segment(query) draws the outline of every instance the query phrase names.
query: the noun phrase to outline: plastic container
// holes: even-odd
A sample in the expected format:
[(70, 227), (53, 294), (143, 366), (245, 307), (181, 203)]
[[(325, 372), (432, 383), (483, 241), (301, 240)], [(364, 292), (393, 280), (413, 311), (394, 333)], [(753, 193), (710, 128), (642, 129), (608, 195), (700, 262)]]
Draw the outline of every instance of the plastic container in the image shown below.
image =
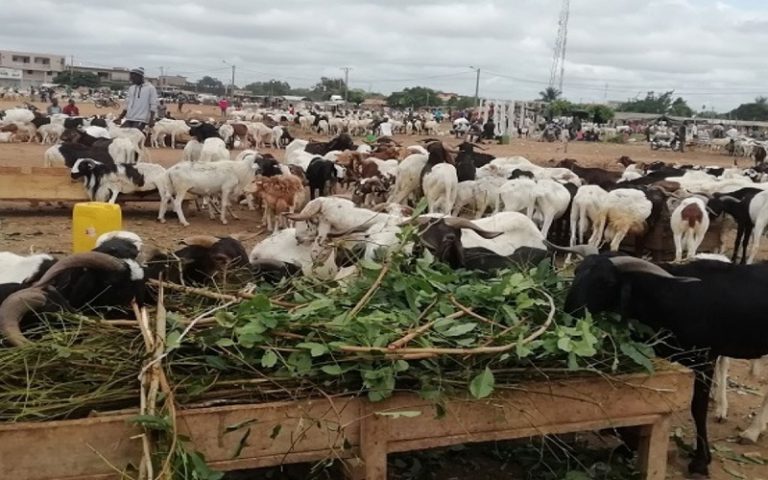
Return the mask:
[(78, 253), (88, 251), (94, 248), (97, 239), (101, 234), (122, 229), (122, 216), (120, 206), (115, 204), (96, 202), (89, 202), (87, 203), (78, 203), (74, 206), (73, 213), (72, 233), (73, 237), (73, 253)]

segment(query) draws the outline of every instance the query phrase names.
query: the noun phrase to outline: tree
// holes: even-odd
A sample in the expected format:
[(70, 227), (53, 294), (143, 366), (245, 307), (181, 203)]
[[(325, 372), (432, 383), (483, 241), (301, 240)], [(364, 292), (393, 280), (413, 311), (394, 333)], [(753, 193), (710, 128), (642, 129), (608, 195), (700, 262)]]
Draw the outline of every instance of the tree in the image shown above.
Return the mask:
[(400, 92), (394, 92), (387, 98), (387, 102), (390, 107), (397, 107), (404, 108), (408, 107), (419, 108), (426, 106), (442, 106), (442, 101), (437, 96), (438, 91), (425, 87), (414, 87), (407, 88)]
[(547, 102), (552, 102), (558, 99), (562, 93), (557, 89), (553, 87), (548, 87), (539, 93), (542, 101)]
[(689, 107), (686, 101), (682, 97), (678, 97), (671, 105), (668, 113), (673, 116), (692, 117), (694, 113), (693, 109)]
[(762, 97), (757, 97), (753, 103), (740, 104), (736, 109), (732, 110), (730, 114), (733, 118), (740, 120), (757, 121), (768, 121), (768, 98), (760, 96)]
[(362, 103), (366, 99), (368, 95), (364, 90), (360, 89), (353, 89), (349, 91), (348, 98), (348, 102), (358, 104)]
[(474, 97), (462, 96), (453, 96), (446, 102), (446, 106), (460, 110), (468, 109), (474, 107)]
[(219, 80), (215, 78), (208, 76), (203, 76), (197, 83), (198, 89), (210, 93), (215, 93), (217, 94), (224, 93), (225, 89), (224, 84)]
[(572, 103), (565, 99), (557, 99), (550, 102), (545, 111), (545, 118), (551, 119), (555, 117), (566, 116), (571, 115), (575, 107)]
[(288, 95), (291, 90), (290, 85), (286, 82), (273, 79), (266, 82), (254, 82), (245, 86), (245, 89), (256, 95), (281, 96)]
[(345, 89), (344, 79), (338, 78), (321, 77), (320, 81), (312, 87), (312, 98), (318, 100), (329, 100), (332, 95), (344, 95)]
[(673, 91), (669, 91), (657, 96), (654, 91), (649, 91), (644, 99), (638, 99), (632, 100), (623, 104), (619, 107), (619, 111), (641, 113), (667, 114), (671, 108)]
[(608, 122), (615, 116), (615, 111), (609, 107), (605, 105), (593, 104), (595, 105), (587, 105), (583, 108), (589, 112), (591, 121), (599, 124)]
[(70, 77), (70, 72), (65, 71), (60, 73), (53, 79), (53, 83), (64, 85), (68, 85), (74, 88), (82, 86), (91, 88), (98, 87), (100, 83), (100, 78), (96, 74), (89, 72), (73, 71)]

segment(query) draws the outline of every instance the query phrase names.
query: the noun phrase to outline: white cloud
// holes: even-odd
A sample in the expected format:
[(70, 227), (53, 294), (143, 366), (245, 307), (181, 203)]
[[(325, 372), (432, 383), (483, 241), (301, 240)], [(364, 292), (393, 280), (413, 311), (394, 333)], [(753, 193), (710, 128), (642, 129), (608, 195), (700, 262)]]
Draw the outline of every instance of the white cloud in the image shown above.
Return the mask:
[[(163, 66), (169, 72), (197, 78), (205, 74), (229, 79), (226, 61), (238, 65), (237, 84), (278, 77), (296, 86), (309, 86), (322, 75), (341, 76), (340, 66), (351, 66), (350, 86), (388, 92), (408, 86), (421, 85), (472, 95), (475, 77), (470, 65), (482, 67), (481, 95), (503, 98), (534, 98), (548, 82), (560, 0), (475, 1), (341, 0), (334, 1), (284, 0), (280, 2), (171, 0), (160, 2), (113, 0), (7, 0), (3, 2), (4, 26), (0, 33), (0, 44), (5, 48), (74, 55), (77, 63), (116, 66), (142, 65), (153, 75)], [(574, 100), (625, 99), (652, 90), (674, 89), (696, 106), (707, 104), (726, 110), (761, 93), (768, 70), (763, 58), (768, 42), (768, 7), (755, 0), (588, 0), (573, 0), (570, 20), (564, 94)]]

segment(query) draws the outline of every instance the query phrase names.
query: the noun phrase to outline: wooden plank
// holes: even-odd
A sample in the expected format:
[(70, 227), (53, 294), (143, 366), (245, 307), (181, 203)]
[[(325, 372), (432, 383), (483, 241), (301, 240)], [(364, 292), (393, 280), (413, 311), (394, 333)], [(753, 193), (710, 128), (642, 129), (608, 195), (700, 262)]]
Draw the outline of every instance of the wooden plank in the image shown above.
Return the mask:
[(641, 427), (640, 431), (641, 441), (638, 454), (638, 461), (640, 469), (644, 476), (645, 480), (664, 480), (666, 477), (666, 470), (668, 457), (669, 437), (671, 426), (670, 415), (664, 415), (655, 423)]
[[(524, 383), (518, 388), (498, 391), (491, 397), (481, 401), (463, 397), (444, 401), (445, 417), (436, 418), (433, 405), (413, 395), (400, 394), (383, 402), (371, 403), (364, 399), (353, 397), (192, 409), (181, 412), (178, 417), (179, 433), (190, 437), (194, 448), (204, 454), (212, 467), (221, 470), (256, 468), (296, 462), (310, 462), (333, 458), (345, 460), (360, 456), (362, 463), (348, 462), (351, 478), (386, 479), (386, 453), (432, 448), (467, 442), (497, 440), (625, 426), (654, 425), (645, 430), (647, 440), (645, 456), (649, 479), (663, 478), (664, 461), (655, 460), (666, 447), (663, 442), (668, 424), (663, 422), (671, 411), (688, 408), (693, 378), (687, 369), (661, 369), (654, 375), (624, 375), (611, 380), (598, 377), (577, 378), (561, 381)], [(130, 423), (132, 413), (68, 421), (0, 425), (0, 462), (7, 477), (34, 480), (68, 479), (101, 480), (118, 477), (105, 461), (120, 468), (136, 463), (140, 457), (140, 441), (131, 438), (141, 432)], [(421, 412), (419, 416), (403, 418), (385, 414), (404, 410)], [(250, 427), (251, 431), (239, 455), (234, 456)]]

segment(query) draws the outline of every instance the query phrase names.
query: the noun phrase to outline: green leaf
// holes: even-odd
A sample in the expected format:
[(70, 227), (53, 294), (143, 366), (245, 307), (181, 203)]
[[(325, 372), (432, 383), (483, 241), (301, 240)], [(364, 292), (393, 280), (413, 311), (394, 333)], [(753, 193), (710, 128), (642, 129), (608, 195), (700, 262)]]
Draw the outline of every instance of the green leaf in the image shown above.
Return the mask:
[(378, 271), (382, 269), (381, 265), (377, 263), (367, 259), (362, 259), (358, 264), (360, 267), (367, 270)]
[(236, 324), (237, 318), (233, 313), (221, 310), (220, 310), (214, 314), (214, 319), (216, 320), (217, 324), (223, 327), (228, 328), (232, 328)]
[(477, 327), (477, 323), (469, 323), (461, 324), (450, 328), (441, 334), (447, 337), (452, 337), (464, 335), (468, 333)]
[(181, 332), (176, 330), (175, 330), (167, 335), (166, 340), (166, 351), (169, 352), (176, 349), (180, 346), (181, 338)]
[(274, 440), (280, 433), (282, 428), (281, 424), (277, 424), (273, 429), (270, 435), (270, 439)]
[(572, 341), (570, 337), (565, 336), (558, 339), (557, 343), (557, 347), (561, 350), (565, 352), (569, 352), (569, 353), (573, 350), (573, 346)]
[(495, 379), (491, 370), (487, 366), (484, 371), (476, 376), (470, 383), (469, 389), (472, 396), (478, 399), (484, 398), (488, 396), (493, 392), (495, 384)]
[(297, 348), (308, 349), (312, 357), (318, 357), (323, 355), (329, 352), (329, 350), (327, 346), (323, 344), (314, 342), (303, 342), (296, 345)]
[(165, 432), (170, 432), (172, 429), (169, 419), (165, 417), (153, 415), (138, 415), (129, 420), (133, 423), (148, 429)]
[(621, 352), (632, 360), (637, 364), (645, 368), (649, 372), (653, 372), (653, 366), (648, 356), (647, 356), (636, 347), (634, 343), (625, 342), (620, 344), (620, 348)]
[(329, 375), (337, 376), (342, 374), (343, 373), (343, 369), (338, 365), (326, 365), (321, 367), (321, 371)]
[(277, 354), (272, 350), (267, 350), (264, 354), (261, 360), (261, 366), (265, 368), (271, 368), (275, 366), (278, 360)]
[(216, 356), (205, 356), (206, 363), (207, 363), (212, 367), (216, 369), (224, 371), (229, 369), (230, 365), (226, 361), (220, 357)]
[(216, 345), (220, 347), (229, 347), (235, 345), (235, 342), (230, 338), (223, 337), (216, 341)]

